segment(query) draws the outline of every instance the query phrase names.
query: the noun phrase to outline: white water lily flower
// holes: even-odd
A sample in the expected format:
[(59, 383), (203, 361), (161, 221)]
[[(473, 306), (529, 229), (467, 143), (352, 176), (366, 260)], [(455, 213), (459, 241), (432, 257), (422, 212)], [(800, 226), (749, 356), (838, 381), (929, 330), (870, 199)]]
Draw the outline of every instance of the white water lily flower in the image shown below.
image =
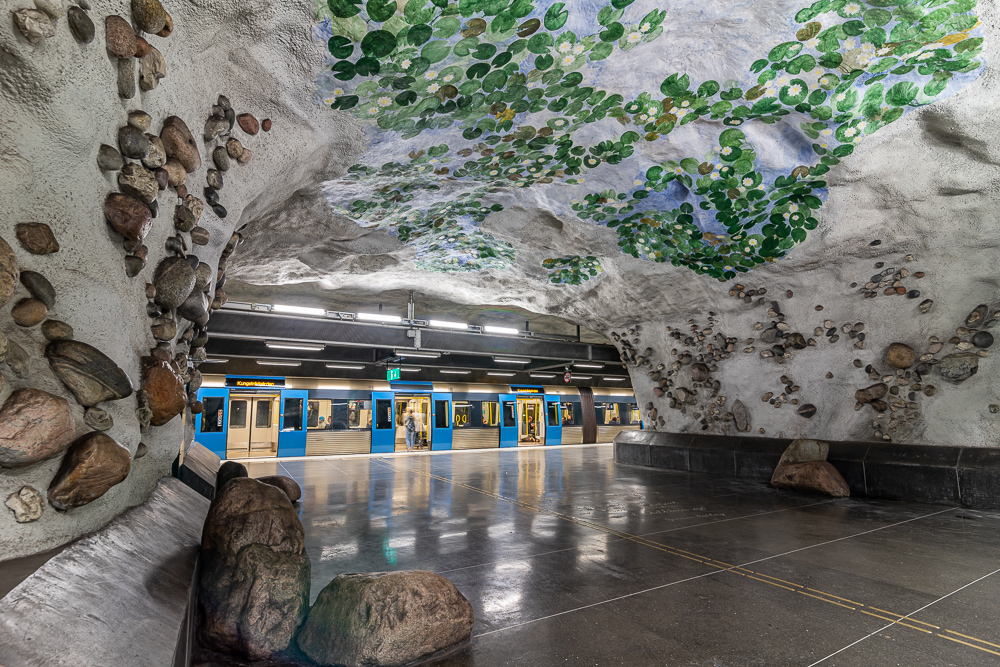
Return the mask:
[(571, 51), (573, 45), (568, 42), (561, 42), (558, 47), (558, 51), (561, 53), (567, 53)]
[(378, 105), (385, 107), (392, 105), (392, 99), (387, 96), (382, 96), (377, 101)]
[(641, 32), (636, 31), (631, 33), (627, 36), (627, 42), (631, 44), (635, 44), (642, 40), (643, 36)]
[(568, 55), (563, 58), (561, 62), (565, 66), (571, 65), (575, 60), (574, 56), (570, 55)]
[(583, 53), (586, 47), (582, 44), (577, 44), (573, 49), (573, 53), (578, 55)]
[(427, 89), (428, 93), (435, 93), (439, 88), (439, 86), (435, 83), (433, 83), (429, 85)]
[(645, 33), (650, 32), (652, 25), (648, 22), (642, 24), (640, 28), (640, 32)]
[(431, 80), (435, 79), (438, 75), (438, 72), (434, 70), (428, 70), (428, 71), (424, 73), (424, 78), (427, 80)]

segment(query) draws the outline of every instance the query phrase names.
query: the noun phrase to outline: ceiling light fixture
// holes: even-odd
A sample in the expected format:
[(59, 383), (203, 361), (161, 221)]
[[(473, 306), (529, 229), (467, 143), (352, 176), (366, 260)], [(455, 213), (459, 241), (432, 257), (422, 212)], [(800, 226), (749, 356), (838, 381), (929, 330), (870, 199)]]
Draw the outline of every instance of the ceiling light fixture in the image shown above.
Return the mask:
[(422, 368), (418, 367), (400, 367), (400, 371), (403, 372), (417, 372), (422, 370)]
[(603, 381), (615, 382), (623, 381), (627, 378), (620, 376), (603, 376)]
[(520, 332), (515, 328), (494, 326), (488, 325), (484, 325), (483, 330), (487, 333), (501, 334), (510, 335), (516, 335)]
[(228, 358), (207, 358), (201, 363), (228, 363)]
[(487, 372), (488, 377), (489, 376), (508, 377), (512, 377), (516, 375), (516, 373), (498, 372)]
[(603, 364), (599, 364), (585, 363), (574, 362), (572, 366), (579, 368), (601, 369), (605, 366)]
[(442, 369), (439, 371), (443, 374), (466, 375), (471, 373), (471, 371), (465, 370), (456, 370)]
[(295, 361), (268, 361), (258, 360), (255, 362), (259, 365), (268, 366), (279, 366), (296, 367), (301, 366), (301, 362)]
[(554, 378), (556, 374), (546, 374), (536, 373), (532, 373), (531, 372), (530, 377), (535, 378)]
[(502, 357), (494, 356), (493, 358), (494, 362), (498, 363), (511, 364), (526, 364), (531, 362), (531, 358), (509, 357)]
[(424, 358), (435, 359), (440, 357), (442, 353), (438, 352), (417, 350), (395, 349), (393, 353), (397, 356), (407, 358)]
[(446, 321), (430, 319), (428, 324), (432, 327), (462, 330), (467, 330), (469, 325), (465, 323)]
[(579, 375), (573, 374), (572, 376), (572, 380), (588, 380), (592, 379), (592, 376), (586, 375)]
[(401, 323), (402, 318), (398, 316), (388, 315), (380, 313), (375, 314), (358, 312), (356, 316), (358, 320), (381, 322)]
[(326, 364), (326, 368), (330, 369), (347, 370), (364, 370), (365, 366), (363, 365), (336, 364)]
[(266, 341), (266, 347), (273, 349), (299, 350), (306, 351), (320, 351), (324, 350), (326, 346), (322, 344), (316, 344), (292, 342), (286, 342)]
[(292, 314), (296, 314), (320, 316), (323, 316), (327, 313), (325, 309), (305, 307), (284, 305), (279, 305), (277, 304), (272, 306), (271, 311)]

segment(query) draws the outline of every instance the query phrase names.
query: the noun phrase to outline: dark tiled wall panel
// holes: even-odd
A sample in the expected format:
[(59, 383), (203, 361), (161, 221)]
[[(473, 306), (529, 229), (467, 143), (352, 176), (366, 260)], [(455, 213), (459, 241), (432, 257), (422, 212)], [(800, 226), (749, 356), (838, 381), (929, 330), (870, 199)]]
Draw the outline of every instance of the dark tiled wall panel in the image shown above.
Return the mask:
[[(830, 443), (829, 462), (836, 467), (850, 487), (853, 495), (936, 503), (959, 504), (972, 508), (987, 509), (1000, 508), (1000, 449), (988, 449), (861, 442), (836, 441)], [(712, 473), (769, 481), (783, 451), (793, 440), (787, 439), (685, 434), (641, 431), (624, 431), (615, 440), (615, 462), (658, 468)]]

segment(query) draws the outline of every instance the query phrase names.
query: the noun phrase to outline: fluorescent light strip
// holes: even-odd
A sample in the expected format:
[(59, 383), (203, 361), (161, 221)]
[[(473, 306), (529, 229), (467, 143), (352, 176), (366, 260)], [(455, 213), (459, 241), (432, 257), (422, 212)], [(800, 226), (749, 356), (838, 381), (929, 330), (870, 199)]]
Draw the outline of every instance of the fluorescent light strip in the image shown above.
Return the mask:
[(525, 364), (530, 363), (531, 360), (528, 358), (506, 357), (500, 357), (494, 356), (493, 359), (496, 363), (515, 364)]
[(413, 350), (398, 349), (394, 350), (394, 355), (406, 358), (424, 358), (435, 359), (441, 356), (440, 352)]
[(468, 324), (456, 322), (444, 321), (431, 319), (428, 324), (432, 327), (463, 330), (468, 329)]
[(573, 374), (572, 376), (572, 380), (588, 380), (592, 379), (592, 376), (586, 375), (577, 375)]
[(627, 378), (622, 377), (612, 376), (604, 376), (603, 379), (604, 381), (615, 382), (623, 381)]
[(381, 314), (361, 313), (360, 312), (356, 314), (357, 319), (366, 321), (385, 322), (389, 322), (398, 323), (402, 321), (402, 317)]
[(516, 335), (519, 333), (518, 329), (514, 328), (485, 325), (482, 329), (487, 333), (501, 334), (510, 335)]
[(554, 378), (556, 374), (544, 374), (532, 373), (531, 372), (530, 377), (535, 378)]
[(601, 369), (605, 366), (602, 364), (598, 364), (578, 363), (574, 363), (573, 366), (579, 368)]
[(417, 372), (422, 370), (422, 368), (418, 367), (400, 367), (400, 371), (403, 372)]
[(330, 369), (347, 370), (364, 370), (365, 366), (363, 365), (332, 364), (326, 364), (326, 368)]
[(464, 375), (470, 374), (472, 371), (462, 370), (452, 370), (442, 369), (439, 371), (443, 374)]
[(508, 377), (512, 377), (516, 375), (516, 373), (494, 372), (487, 372), (488, 377), (489, 376)]
[(301, 365), (301, 362), (295, 361), (266, 361), (258, 360), (255, 362), (259, 365), (270, 366), (280, 366), (297, 367)]
[(202, 363), (228, 363), (228, 358), (206, 358)]
[(272, 306), (272, 311), (283, 313), (308, 315), (323, 316), (326, 314), (326, 309), (303, 307), (296, 306), (282, 305), (277, 304)]
[(322, 344), (296, 343), (294, 342), (275, 342), (270, 341), (266, 342), (266, 347), (273, 349), (300, 350), (307, 351), (320, 351), (324, 350), (326, 346)]

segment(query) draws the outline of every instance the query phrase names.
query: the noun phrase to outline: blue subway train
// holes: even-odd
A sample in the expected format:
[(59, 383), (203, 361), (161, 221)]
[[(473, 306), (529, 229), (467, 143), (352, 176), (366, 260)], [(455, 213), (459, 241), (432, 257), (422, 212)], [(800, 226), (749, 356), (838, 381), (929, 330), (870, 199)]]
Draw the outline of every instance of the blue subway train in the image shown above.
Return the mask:
[(204, 409), (195, 419), (196, 440), (225, 459), (387, 453), (407, 450), (405, 421), (411, 413), (415, 428), (412, 440), (413, 449), (435, 451), (610, 442), (621, 430), (641, 428), (639, 411), (631, 389), (397, 381), (390, 382), (320, 378), (267, 377), (206, 375), (197, 395)]

